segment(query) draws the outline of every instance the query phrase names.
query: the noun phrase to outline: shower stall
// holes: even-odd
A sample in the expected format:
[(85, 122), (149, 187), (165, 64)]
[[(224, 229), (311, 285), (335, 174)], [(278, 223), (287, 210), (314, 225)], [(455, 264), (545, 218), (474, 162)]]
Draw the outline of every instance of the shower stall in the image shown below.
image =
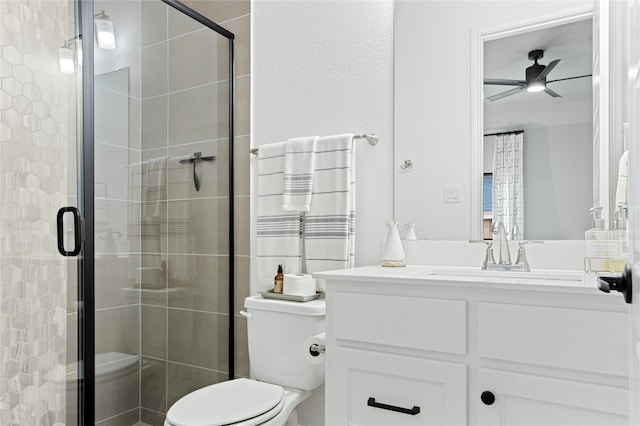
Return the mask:
[(234, 378), (234, 239), (233, 164), (234, 34), (176, 0), (9, 0), (1, 2), (0, 181), (0, 425), (162, 425), (167, 409), (179, 398), (199, 387)]

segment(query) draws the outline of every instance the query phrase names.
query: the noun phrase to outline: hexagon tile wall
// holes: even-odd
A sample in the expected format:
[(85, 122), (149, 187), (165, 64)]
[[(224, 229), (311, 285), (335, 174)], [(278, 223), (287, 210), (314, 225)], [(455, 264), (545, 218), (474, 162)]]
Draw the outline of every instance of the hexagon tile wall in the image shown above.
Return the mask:
[(75, 76), (60, 73), (58, 65), (58, 48), (73, 35), (73, 2), (58, 0), (3, 0), (0, 4), (0, 40), (1, 46), (0, 69), (0, 415), (1, 425), (65, 425), (65, 408), (67, 271), (73, 271), (74, 264), (57, 254), (55, 236), (55, 217), (58, 207), (74, 203), (75, 189), (74, 167), (70, 168), (70, 157), (75, 163)]

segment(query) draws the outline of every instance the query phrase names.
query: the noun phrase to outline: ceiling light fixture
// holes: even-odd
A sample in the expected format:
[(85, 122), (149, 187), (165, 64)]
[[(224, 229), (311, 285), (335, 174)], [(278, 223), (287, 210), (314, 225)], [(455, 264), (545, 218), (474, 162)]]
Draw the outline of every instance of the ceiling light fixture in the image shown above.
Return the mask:
[(528, 53), (529, 60), (534, 60), (534, 64), (526, 68), (525, 80), (526, 82), (526, 90), (529, 92), (538, 92), (546, 90), (546, 73), (544, 73), (546, 66), (537, 63), (537, 61), (543, 57), (543, 50), (534, 50)]
[(110, 50), (116, 48), (116, 42), (113, 22), (111, 20), (109, 16), (103, 10), (94, 16), (94, 22), (96, 42), (99, 47)]
[(526, 85), (526, 90), (529, 92), (540, 92), (545, 90), (546, 88), (546, 81), (540, 80), (535, 80), (528, 82)]

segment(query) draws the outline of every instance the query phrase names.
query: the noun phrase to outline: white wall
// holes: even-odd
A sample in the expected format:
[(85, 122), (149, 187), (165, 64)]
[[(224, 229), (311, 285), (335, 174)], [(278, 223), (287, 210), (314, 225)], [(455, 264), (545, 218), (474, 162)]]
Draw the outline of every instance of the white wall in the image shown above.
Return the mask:
[(377, 133), (380, 137), (379, 145), (371, 146), (364, 140), (357, 142), (357, 175), (356, 264), (360, 266), (380, 262), (380, 242), (385, 234), (384, 223), (393, 217), (392, 205), (393, 195), (391, 160), (393, 153), (393, 76), (392, 44), (393, 30), (393, 1), (266, 1), (256, 0), (253, 7), (253, 42), (252, 122), (253, 146), (285, 140), (291, 137), (316, 134), (325, 135), (344, 133)]
[(525, 239), (583, 239), (585, 231), (591, 227), (589, 210), (592, 206), (592, 194), (590, 190), (593, 178), (592, 122), (580, 124), (526, 129), (524, 140), (524, 172), (525, 192), (524, 197), (525, 213)]
[[(374, 264), (381, 260), (381, 241), (385, 234), (384, 223), (393, 218), (392, 158), (393, 154), (393, 2), (389, 0), (379, 1), (267, 1), (257, 0), (253, 2), (252, 55), (252, 146), (256, 146), (304, 135), (327, 135), (343, 133), (377, 133), (380, 137), (379, 145), (371, 146), (365, 141), (359, 141), (357, 149), (356, 266)], [(301, 408), (301, 424), (323, 424), (323, 397), (316, 392)], [(255, 228), (252, 235), (255, 248)], [(252, 282), (252, 294), (257, 289)]]
[[(395, 59), (395, 110), (394, 114), (395, 134), (395, 208), (397, 220), (416, 222), (418, 238), (442, 240), (468, 239), (470, 235), (470, 139), (472, 129), (470, 103), (471, 37), (472, 31), (532, 20), (536, 17), (544, 17), (556, 11), (588, 6), (592, 1), (413, 1), (397, 0), (395, 7), (394, 55)], [(444, 185), (460, 185), (461, 203), (443, 204), (443, 189)], [(409, 172), (401, 171), (398, 165), (407, 159), (413, 160), (414, 166)]]

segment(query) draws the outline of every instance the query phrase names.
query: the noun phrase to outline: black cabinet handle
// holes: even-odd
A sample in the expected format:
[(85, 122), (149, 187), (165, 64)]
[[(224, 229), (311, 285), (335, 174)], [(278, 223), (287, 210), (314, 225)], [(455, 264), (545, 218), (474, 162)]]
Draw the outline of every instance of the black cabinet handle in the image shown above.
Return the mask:
[[(79, 210), (75, 207), (68, 206), (59, 209), (57, 215), (57, 247), (60, 254), (67, 257), (76, 256), (80, 253), (82, 245), (81, 242), (81, 222)], [(73, 215), (74, 248), (70, 251), (66, 251), (64, 244), (63, 215), (70, 211)]]
[(621, 292), (627, 304), (632, 302), (632, 265), (627, 263), (622, 274), (613, 276), (598, 276), (598, 284), (601, 291), (608, 293), (612, 290)]
[(378, 408), (411, 415), (416, 415), (420, 413), (420, 407), (414, 405), (411, 409), (380, 403), (376, 402), (374, 397), (369, 397), (367, 403), (368, 406)]
[(483, 391), (481, 395), (481, 401), (486, 405), (491, 405), (495, 402), (496, 398), (494, 394), (490, 391)]

